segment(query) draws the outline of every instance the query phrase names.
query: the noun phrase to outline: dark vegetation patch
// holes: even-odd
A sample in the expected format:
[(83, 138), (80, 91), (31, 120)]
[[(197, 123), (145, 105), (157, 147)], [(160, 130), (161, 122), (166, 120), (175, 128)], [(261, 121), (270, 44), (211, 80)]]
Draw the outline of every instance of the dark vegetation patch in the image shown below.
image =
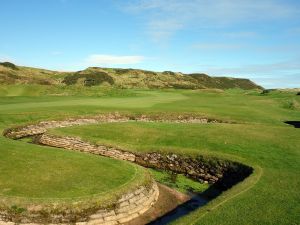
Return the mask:
[(162, 74), (167, 75), (175, 75), (177, 74), (171, 71), (165, 71), (163, 72), (162, 73)]
[(49, 80), (45, 79), (39, 79), (39, 81), (38, 79), (36, 83), (42, 85), (51, 85), (52, 84)]
[(196, 73), (192, 74), (188, 74), (187, 76), (194, 78), (193, 82), (205, 88), (229, 89), (232, 88), (239, 88), (247, 90), (252, 89), (262, 89), (262, 88), (251, 81), (247, 79), (234, 78), (222, 77), (211, 77), (206, 74), (200, 73)]
[(67, 85), (73, 85), (77, 83), (79, 79), (84, 79), (84, 86), (96, 86), (101, 84), (104, 82), (106, 82), (113, 86), (114, 82), (113, 78), (106, 73), (104, 72), (98, 71), (96, 72), (91, 72), (87, 73), (77, 72), (73, 74), (66, 76), (62, 82), (66, 84)]
[(117, 75), (121, 75), (130, 73), (139, 74), (143, 74), (141, 73), (148, 75), (156, 75), (158, 74), (152, 71), (142, 70), (137, 69), (133, 69), (129, 68), (130, 69), (123, 69), (117, 68), (112, 70), (114, 70), (114, 71)]
[(21, 78), (15, 74), (9, 73), (6, 74), (8, 78), (17, 79)]
[(299, 92), (295, 95), (300, 96), (300, 92)]
[(114, 69), (115, 73), (118, 75), (120, 75), (128, 73), (134, 70), (132, 69)]
[(150, 71), (144, 70), (144, 72), (143, 70), (144, 74), (149, 75), (156, 75), (158, 74), (152, 71)]
[[(224, 89), (237, 88), (246, 89), (244, 90), (255, 89), (261, 89), (263, 88), (259, 86), (254, 83), (248, 79), (231, 78), (223, 77), (216, 77), (213, 79), (216, 79), (216, 83), (218, 84), (219, 88)], [(219, 85), (220, 83), (220, 87)]]
[(10, 68), (14, 70), (18, 70), (18, 67), (12, 63), (8, 62), (4, 62), (0, 63), (0, 65), (1, 65), (5, 67)]
[(172, 83), (171, 86), (176, 89), (198, 89), (199, 87), (197, 85), (190, 83)]
[(276, 91), (276, 89), (265, 89), (260, 93), (263, 95), (268, 94), (274, 91)]
[(0, 71), (0, 78), (1, 84), (13, 84), (17, 81), (20, 80), (20, 77), (15, 74), (14, 74), (10, 71), (8, 71), (4, 73)]

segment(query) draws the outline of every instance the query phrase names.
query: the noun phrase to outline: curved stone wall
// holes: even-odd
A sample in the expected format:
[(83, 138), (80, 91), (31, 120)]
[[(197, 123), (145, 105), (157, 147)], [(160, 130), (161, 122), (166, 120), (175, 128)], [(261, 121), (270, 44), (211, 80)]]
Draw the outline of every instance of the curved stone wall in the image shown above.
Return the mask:
[(134, 162), (136, 157), (133, 153), (128, 152), (111, 147), (95, 145), (89, 143), (81, 140), (82, 139), (71, 137), (61, 137), (53, 135), (45, 134), (41, 134), (43, 135), (37, 135), (34, 139), (35, 143), (49, 146), (61, 148), (78, 151), (85, 152), (93, 154), (105, 156), (117, 159), (125, 160)]
[(252, 168), (235, 162), (213, 158), (205, 158), (201, 156), (198, 156), (194, 158), (175, 154), (145, 153), (135, 153), (116, 148), (103, 145), (95, 145), (84, 141), (79, 138), (69, 137), (63, 137), (52, 135), (46, 133), (41, 135), (37, 135), (34, 139), (34, 143), (55, 147), (95, 154), (128, 161), (134, 162), (145, 167), (150, 167), (158, 169), (162, 169), (178, 173), (184, 174), (201, 182), (206, 182), (213, 184), (218, 182), (219, 188), (226, 189), (238, 182), (243, 178), (248, 176), (252, 172)]
[(145, 187), (141, 187), (136, 191), (123, 196), (118, 202), (116, 208), (112, 210), (101, 210), (91, 216), (89, 221), (81, 223), (79, 224), (86, 225), (116, 224), (122, 224), (131, 220), (139, 216), (145, 212), (154, 205), (157, 200), (159, 195), (159, 191), (156, 183), (154, 181), (152, 186), (148, 191)]
[[(108, 209), (102, 209), (91, 215), (82, 222), (78, 222), (75, 224), (82, 225), (95, 225), (122, 224), (131, 220), (139, 216), (145, 212), (153, 206), (157, 200), (159, 195), (159, 191), (156, 182), (153, 182), (150, 188), (147, 188), (142, 186), (132, 192), (123, 195), (115, 204), (114, 208)], [(44, 223), (38, 223), (34, 220), (39, 218), (39, 214), (31, 214), (32, 218), (24, 217), (20, 217), (16, 224), (20, 224), (24, 223), (33, 225), (38, 224), (46, 224)], [(66, 218), (59, 217), (53, 214), (52, 223), (68, 224), (73, 221), (70, 221)], [(10, 215), (0, 214), (0, 225), (6, 225), (15, 224), (14, 222), (8, 222)]]
[(150, 116), (142, 115), (121, 115), (117, 113), (112, 114), (103, 114), (92, 117), (84, 118), (76, 118), (64, 120), (43, 121), (38, 123), (24, 126), (19, 126), (11, 128), (4, 130), (3, 135), (6, 137), (13, 139), (17, 139), (29, 136), (32, 136), (45, 133), (48, 129), (53, 128), (66, 127), (78, 125), (83, 125), (107, 122), (107, 123), (118, 122), (138, 121), (143, 122), (161, 122), (184, 123), (199, 123), (203, 124), (208, 123), (221, 123), (218, 120), (199, 117), (187, 115), (173, 116), (171, 118), (166, 118), (155, 115)]

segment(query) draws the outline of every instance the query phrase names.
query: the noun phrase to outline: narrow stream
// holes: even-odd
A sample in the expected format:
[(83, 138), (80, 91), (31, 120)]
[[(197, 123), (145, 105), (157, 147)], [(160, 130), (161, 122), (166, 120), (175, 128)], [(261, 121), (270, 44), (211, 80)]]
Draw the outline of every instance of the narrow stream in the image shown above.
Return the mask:
[(175, 220), (190, 213), (195, 210), (201, 207), (207, 203), (209, 201), (199, 195), (195, 194), (194, 194), (190, 200), (183, 204), (175, 208), (175, 209), (152, 222), (148, 223), (148, 225), (166, 225)]
[(199, 208), (203, 206), (211, 199), (210, 195), (216, 193), (211, 193), (212, 187), (207, 184), (202, 184), (198, 182), (184, 176), (185, 175), (172, 173), (170, 171), (166, 171), (154, 169), (149, 169), (149, 170), (157, 181), (171, 188), (189, 195), (191, 199), (184, 203), (178, 206), (173, 210), (149, 223), (147, 225), (165, 225), (181, 217), (186, 215)]

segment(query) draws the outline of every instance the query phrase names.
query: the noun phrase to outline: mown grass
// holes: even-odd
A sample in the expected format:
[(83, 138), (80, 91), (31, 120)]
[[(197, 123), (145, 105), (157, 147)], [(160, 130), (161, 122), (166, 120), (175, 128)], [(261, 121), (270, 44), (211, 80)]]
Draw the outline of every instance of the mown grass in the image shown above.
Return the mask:
[(82, 197), (109, 192), (110, 190), (115, 189), (131, 180), (136, 179), (136, 167), (124, 162), (102, 157), (95, 157), (85, 154), (74, 154), (68, 151), (59, 151), (49, 148), (36, 146), (24, 143), (11, 143), (7, 140), (1, 140), (3, 144), (8, 144), (9, 148), (1, 149), (0, 180), (0, 195), (15, 197), (36, 198), (48, 199), (55, 198), (71, 198)]
[[(286, 102), (294, 101), (299, 102), (300, 97), (292, 93), (272, 93), (263, 96), (259, 92), (232, 90), (223, 92), (209, 91), (173, 91), (131, 91), (142, 95), (136, 96), (122, 96), (122, 92), (112, 97), (82, 97), (78, 96), (50, 97), (6, 97), (0, 98), (0, 129), (16, 124), (22, 124), (34, 121), (72, 116), (110, 112), (156, 114), (171, 113), (175, 114), (190, 113), (219, 119), (236, 121), (238, 124), (179, 124), (157, 123), (123, 123), (95, 125), (67, 128), (55, 130), (58, 134), (65, 134), (78, 136), (93, 142), (117, 146), (134, 151), (159, 151), (193, 155), (197, 154), (223, 157), (243, 162), (255, 168), (254, 174), (243, 182), (230, 189), (204, 207), (177, 221), (178, 224), (297, 224), (300, 220), (300, 195), (298, 191), (300, 183), (300, 131), (282, 122), (288, 120), (300, 121), (300, 111), (296, 108), (285, 107)], [(24, 149), (34, 149), (42, 155), (44, 147), (35, 146), (22, 142), (8, 140), (0, 137), (0, 146), (1, 164), (6, 165), (16, 163), (4, 159), (10, 150), (18, 149), (15, 154), (26, 154)], [(35, 157), (28, 157), (28, 162), (35, 162)], [(17, 169), (25, 172), (27, 167), (23, 166)], [(67, 156), (71, 158), (73, 153)]]

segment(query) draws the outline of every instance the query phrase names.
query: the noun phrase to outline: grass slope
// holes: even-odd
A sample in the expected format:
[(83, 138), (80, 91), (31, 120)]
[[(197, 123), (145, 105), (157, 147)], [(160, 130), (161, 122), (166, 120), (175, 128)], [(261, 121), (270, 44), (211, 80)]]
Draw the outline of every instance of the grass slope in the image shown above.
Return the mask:
[[(70, 134), (82, 137), (93, 142), (104, 143), (118, 146), (135, 151), (151, 151), (174, 152), (193, 155), (198, 154), (210, 155), (238, 160), (255, 167), (255, 173), (251, 177), (224, 193), (206, 206), (179, 220), (177, 224), (298, 224), (300, 207), (300, 195), (298, 191), (300, 172), (300, 130), (283, 123), (284, 120), (300, 120), (300, 112), (298, 108), (291, 106), (290, 102), (298, 104), (300, 100), (294, 93), (286, 93), (278, 92), (262, 95), (254, 91), (229, 90), (224, 92), (204, 91), (148, 91), (140, 92), (134, 91), (128, 95), (128, 89), (123, 97), (121, 91), (112, 97), (84, 97), (74, 96), (52, 97), (48, 96), (40, 97), (0, 97), (0, 130), (15, 124), (22, 124), (34, 121), (80, 115), (117, 111), (127, 113), (162, 114), (173, 114), (188, 113), (235, 121), (239, 124), (179, 124), (157, 123), (134, 123), (94, 125), (61, 129), (54, 131), (63, 134)], [(34, 149), (42, 154), (44, 147), (30, 145), (23, 142), (13, 141), (0, 137), (0, 157), (3, 168), (9, 164), (15, 165), (6, 159), (10, 151), (16, 151), (16, 154), (26, 154), (28, 149)], [(34, 166), (36, 162), (34, 157), (27, 157), (29, 163)], [(23, 173), (29, 168), (24, 166), (16, 169)], [(73, 153), (65, 157), (71, 157)], [(0, 182), (6, 184), (6, 180)]]

